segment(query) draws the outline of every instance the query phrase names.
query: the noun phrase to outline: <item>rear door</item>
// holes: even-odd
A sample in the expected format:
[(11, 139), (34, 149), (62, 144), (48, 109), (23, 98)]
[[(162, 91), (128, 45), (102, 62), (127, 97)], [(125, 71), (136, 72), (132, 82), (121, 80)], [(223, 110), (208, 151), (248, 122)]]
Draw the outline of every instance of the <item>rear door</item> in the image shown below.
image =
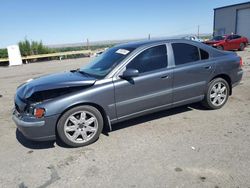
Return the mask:
[(168, 56), (167, 49), (165, 44), (147, 48), (128, 63), (125, 69), (137, 69), (139, 72), (139, 76), (135, 77), (131, 80), (126, 80), (119, 78), (114, 81), (115, 91), (115, 95), (117, 114), (118, 119), (129, 117), (135, 115), (142, 113), (158, 108), (162, 106), (166, 106), (171, 105), (172, 101), (172, 87), (173, 69), (168, 69)]
[(173, 101), (174, 105), (183, 104), (191, 102), (200, 100), (204, 95), (207, 83), (214, 70), (214, 63), (209, 60), (209, 53), (204, 50), (200, 49), (193, 45), (184, 43), (173, 43), (172, 46), (174, 55), (175, 63), (174, 73), (173, 86)]

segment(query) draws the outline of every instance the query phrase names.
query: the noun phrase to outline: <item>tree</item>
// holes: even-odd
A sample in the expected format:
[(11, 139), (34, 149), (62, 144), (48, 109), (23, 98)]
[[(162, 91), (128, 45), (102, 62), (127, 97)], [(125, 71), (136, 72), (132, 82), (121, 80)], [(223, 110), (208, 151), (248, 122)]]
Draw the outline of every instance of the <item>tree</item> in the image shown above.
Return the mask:
[(4, 49), (0, 49), (0, 58), (7, 58), (8, 56), (7, 49), (6, 48)]
[(39, 42), (35, 41), (30, 41), (25, 38), (25, 40), (24, 41), (20, 41), (18, 44), (19, 44), (20, 51), (22, 56), (34, 55), (50, 53), (53, 51), (51, 50), (47, 47), (43, 45), (42, 41)]

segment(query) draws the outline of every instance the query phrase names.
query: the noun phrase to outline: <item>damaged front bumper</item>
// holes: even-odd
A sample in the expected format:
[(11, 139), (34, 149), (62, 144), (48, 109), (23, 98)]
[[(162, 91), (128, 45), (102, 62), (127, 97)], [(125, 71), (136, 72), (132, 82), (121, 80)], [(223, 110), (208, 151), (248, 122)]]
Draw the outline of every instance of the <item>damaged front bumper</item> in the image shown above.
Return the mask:
[(16, 124), (19, 131), (27, 138), (31, 140), (40, 141), (56, 140), (56, 125), (59, 115), (55, 115), (47, 117), (39, 118), (32, 117), (28, 115), (23, 114), (19, 114), (16, 108), (13, 112), (12, 118), (15, 123)]

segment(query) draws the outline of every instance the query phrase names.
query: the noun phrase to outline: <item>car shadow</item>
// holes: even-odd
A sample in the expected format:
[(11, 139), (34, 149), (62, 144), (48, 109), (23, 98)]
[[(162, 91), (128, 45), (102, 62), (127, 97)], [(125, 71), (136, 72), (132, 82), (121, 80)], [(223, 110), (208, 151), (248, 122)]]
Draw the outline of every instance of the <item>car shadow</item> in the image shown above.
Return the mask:
[(27, 148), (32, 149), (44, 149), (55, 148), (55, 145), (57, 145), (61, 147), (68, 148), (73, 148), (69, 146), (68, 146), (65, 144), (59, 139), (57, 139), (53, 141), (34, 141), (27, 139), (17, 128), (16, 131), (16, 138), (20, 144)]
[(17, 128), (16, 130), (16, 138), (20, 144), (21, 144), (25, 147), (31, 149), (43, 149), (54, 148), (55, 146), (55, 141), (43, 141), (41, 142), (28, 140)]
[(150, 121), (157, 119), (163, 118), (169, 116), (171, 116), (189, 111), (191, 111), (194, 109), (203, 111), (207, 111), (208, 109), (200, 104), (201, 103), (195, 103), (191, 104), (179, 107), (171, 108), (173, 109), (164, 110), (150, 114), (142, 116), (135, 118), (122, 122), (116, 124), (112, 126), (112, 132), (115, 131), (133, 126)]
[[(208, 109), (204, 107), (199, 103), (195, 103), (193, 104), (187, 105), (170, 109), (161, 111), (146, 115), (135, 118), (122, 122), (116, 124), (112, 126), (112, 132), (117, 131), (121, 129), (127, 128), (143, 123), (157, 119), (159, 119), (165, 117), (183, 113), (186, 112), (194, 110), (192, 109), (200, 110), (204, 110), (204, 111), (208, 110)], [(23, 134), (17, 129), (16, 130), (16, 138), (19, 142), (21, 144), (25, 147), (31, 149), (43, 149), (54, 148), (55, 144), (61, 147), (66, 148), (72, 148), (63, 143), (60, 139), (56, 139), (55, 141), (44, 141), (40, 142), (36, 141), (32, 141), (25, 138)], [(109, 133), (110, 131), (106, 128), (105, 127), (102, 133), (103, 134), (109, 137)]]

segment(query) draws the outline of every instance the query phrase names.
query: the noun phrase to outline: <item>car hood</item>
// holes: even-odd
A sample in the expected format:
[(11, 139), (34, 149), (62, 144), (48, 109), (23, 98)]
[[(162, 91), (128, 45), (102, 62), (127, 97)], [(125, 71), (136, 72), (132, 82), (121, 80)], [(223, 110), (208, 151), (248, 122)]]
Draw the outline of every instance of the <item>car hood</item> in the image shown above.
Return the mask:
[(91, 77), (87, 75), (84, 75), (76, 71), (71, 71), (73, 72), (66, 72), (54, 74), (49, 75), (40, 77), (35, 79), (32, 79), (28, 81), (19, 87), (17, 91), (17, 95), (22, 99), (26, 99), (32, 96), (35, 92), (44, 91), (55, 89), (66, 88), (86, 86), (90, 86), (94, 84), (96, 80), (96, 78)]
[(211, 41), (205, 41), (204, 43), (208, 44), (209, 45), (218, 44), (222, 42), (223, 42), (223, 40), (217, 41), (209, 40)]

